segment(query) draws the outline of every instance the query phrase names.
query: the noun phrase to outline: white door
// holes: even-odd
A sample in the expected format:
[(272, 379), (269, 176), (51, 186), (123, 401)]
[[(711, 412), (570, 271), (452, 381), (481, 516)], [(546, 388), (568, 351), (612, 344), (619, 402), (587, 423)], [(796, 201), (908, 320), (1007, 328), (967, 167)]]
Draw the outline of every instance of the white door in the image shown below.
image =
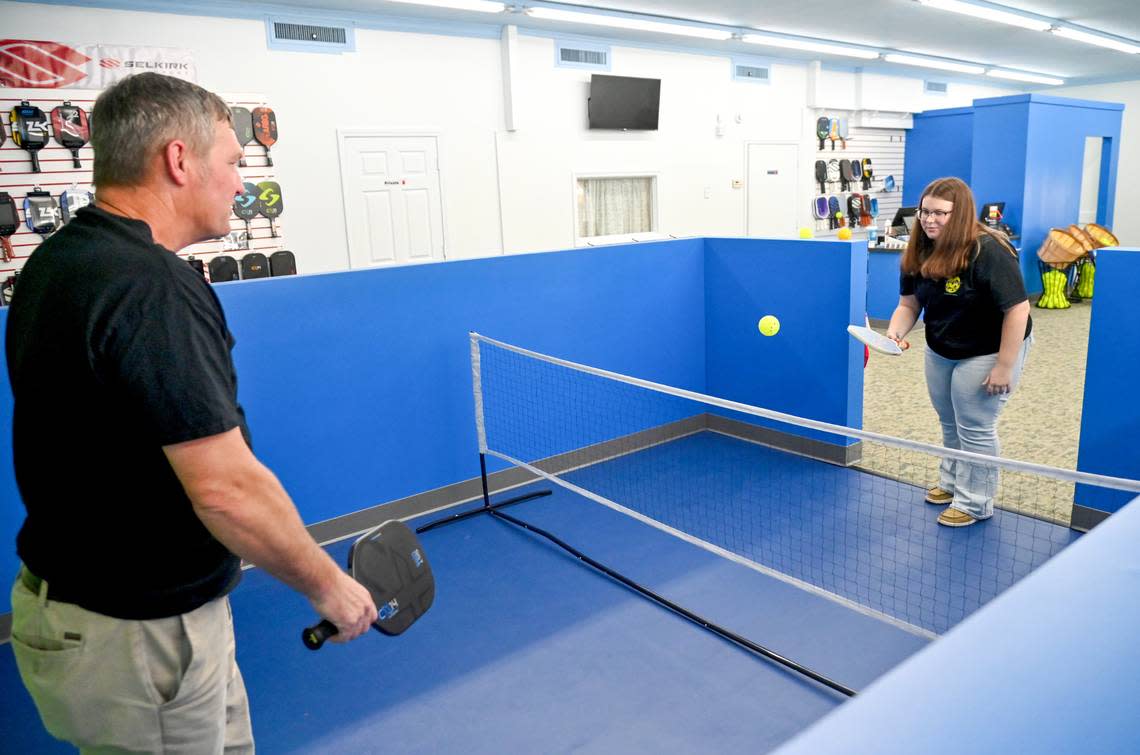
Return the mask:
[(357, 268), (444, 259), (443, 224), (437, 141), (434, 136), (402, 136), (346, 134), (342, 136), (341, 167), (351, 268)]
[(749, 144), (747, 150), (747, 235), (757, 237), (795, 237), (797, 233), (797, 169), (798, 146), (790, 144)]

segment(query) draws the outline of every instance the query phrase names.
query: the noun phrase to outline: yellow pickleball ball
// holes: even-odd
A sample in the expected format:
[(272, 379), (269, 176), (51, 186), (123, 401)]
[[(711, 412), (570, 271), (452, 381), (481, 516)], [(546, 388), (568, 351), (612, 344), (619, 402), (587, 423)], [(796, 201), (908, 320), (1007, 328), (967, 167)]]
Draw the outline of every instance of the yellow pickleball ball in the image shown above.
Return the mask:
[(780, 322), (774, 315), (765, 315), (759, 320), (758, 325), (759, 331), (766, 336), (773, 336), (777, 334), (780, 328)]
[(852, 237), (852, 233), (851, 229), (847, 227), (839, 228), (838, 235), (838, 239), (843, 240), (850, 240)]
[(799, 230), (799, 239), (809, 239), (813, 238), (813, 233), (811, 229), (807, 227), (801, 227)]

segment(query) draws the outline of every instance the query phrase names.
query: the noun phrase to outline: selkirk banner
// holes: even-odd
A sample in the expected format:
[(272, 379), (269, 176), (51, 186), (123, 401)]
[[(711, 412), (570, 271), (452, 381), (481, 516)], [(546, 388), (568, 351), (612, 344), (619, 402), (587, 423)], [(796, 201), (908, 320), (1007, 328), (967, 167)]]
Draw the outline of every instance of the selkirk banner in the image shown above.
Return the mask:
[(23, 88), (63, 88), (102, 89), (127, 76), (144, 71), (153, 71), (196, 82), (196, 69), (192, 52), (186, 49), (87, 44), (73, 44), (50, 41), (1, 39), (0, 44), (0, 87)]

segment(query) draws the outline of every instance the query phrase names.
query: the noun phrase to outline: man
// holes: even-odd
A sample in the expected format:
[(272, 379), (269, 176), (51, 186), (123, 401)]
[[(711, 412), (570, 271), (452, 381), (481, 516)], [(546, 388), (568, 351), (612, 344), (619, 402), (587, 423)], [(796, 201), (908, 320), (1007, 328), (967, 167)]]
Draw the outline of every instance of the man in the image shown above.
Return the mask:
[(258, 565), (308, 597), (317, 612), (337, 625), (341, 643), (362, 635), (378, 613), (367, 591), (344, 573), (308, 535), (287, 492), (252, 453), (230, 353), (233, 344), (221, 307), (208, 282), (173, 252), (193, 243), (228, 234), (231, 203), (243, 187), (236, 167), (242, 152), (231, 128), (229, 110), (220, 98), (189, 82), (146, 72), (118, 82), (96, 101), (93, 117), (95, 206), (81, 209), (70, 223), (36, 250), (24, 268), (8, 319), (6, 350), (15, 403), (13, 444), (17, 482), (28, 514), (16, 541), (23, 567), (12, 591), (12, 644), (22, 677), (49, 732), (84, 749), (193, 753), (253, 751), (245, 689), (235, 659), (228, 595), (240, 578), (239, 557)]

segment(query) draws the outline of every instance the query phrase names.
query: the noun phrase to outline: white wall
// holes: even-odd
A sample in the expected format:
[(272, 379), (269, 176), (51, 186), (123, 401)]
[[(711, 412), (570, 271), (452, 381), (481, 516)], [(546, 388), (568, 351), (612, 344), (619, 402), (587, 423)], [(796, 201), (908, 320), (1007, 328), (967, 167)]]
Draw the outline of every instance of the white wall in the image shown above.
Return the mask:
[[(1114, 221), (1112, 230), (1124, 246), (1140, 246), (1140, 216), (1132, 210), (1127, 201), (1129, 186), (1140, 167), (1140, 80), (1107, 84), (1073, 87), (1052, 88), (1045, 93), (1052, 95), (1120, 103), (1124, 104), (1121, 127), (1121, 138), (1117, 177), (1117, 192), (1114, 200)], [(1123, 195), (1125, 202), (1119, 201)]]
[[(800, 143), (799, 226), (812, 226), (814, 139), (815, 104), (835, 115), (841, 109), (917, 110), (968, 105), (974, 98), (1007, 94), (1010, 90), (953, 83), (948, 95), (923, 95), (922, 80), (825, 69), (813, 83), (810, 65), (774, 62), (770, 84), (732, 81), (731, 58), (664, 50), (612, 46), (612, 74), (662, 78), (660, 131), (643, 133), (589, 132), (586, 121), (588, 71), (554, 68), (553, 39), (519, 33), (516, 102), (519, 130), (506, 133), (503, 106), (503, 69), (500, 40), (358, 29), (355, 54), (329, 55), (268, 51), (262, 21), (39, 5), (0, 2), (5, 37), (191, 48), (196, 56), (200, 84), (215, 91), (261, 93), (277, 113), (281, 139), (273, 149), (278, 178), (286, 195), (285, 234), (304, 272), (346, 269), (348, 261), (336, 143), (336, 128), (422, 128), (441, 131), (441, 165), (448, 258), (570, 247), (574, 236), (573, 174), (582, 173), (644, 172), (657, 174), (661, 231), (678, 235), (742, 235), (745, 231), (745, 190), (732, 188), (732, 180), (745, 178), (745, 144), (751, 140)], [(725, 130), (722, 137), (715, 134), (718, 113)]]

